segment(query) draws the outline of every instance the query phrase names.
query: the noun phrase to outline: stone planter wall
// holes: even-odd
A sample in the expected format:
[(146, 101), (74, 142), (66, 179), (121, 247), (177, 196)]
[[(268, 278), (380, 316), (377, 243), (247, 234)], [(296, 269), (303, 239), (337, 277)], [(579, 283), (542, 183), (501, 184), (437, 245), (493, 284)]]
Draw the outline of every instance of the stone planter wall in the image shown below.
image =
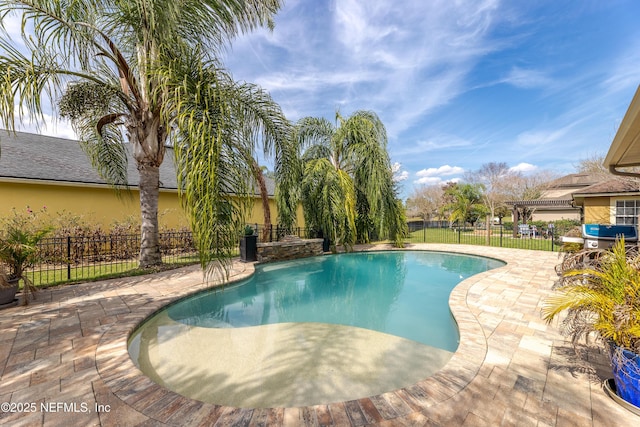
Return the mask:
[(257, 243), (257, 262), (263, 262), (280, 261), (314, 256), (323, 254), (323, 239), (301, 239), (296, 236), (286, 236), (282, 241), (267, 243)]

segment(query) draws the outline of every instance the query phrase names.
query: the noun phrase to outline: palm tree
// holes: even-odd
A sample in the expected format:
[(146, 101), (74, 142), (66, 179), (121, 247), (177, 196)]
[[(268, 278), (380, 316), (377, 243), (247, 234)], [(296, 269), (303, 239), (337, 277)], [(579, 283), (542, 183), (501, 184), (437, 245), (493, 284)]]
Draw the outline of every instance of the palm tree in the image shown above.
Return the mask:
[(450, 212), (449, 219), (452, 223), (459, 221), (463, 227), (465, 223), (475, 223), (479, 217), (486, 212), (486, 208), (482, 201), (482, 184), (457, 184), (457, 183), (447, 187), (444, 194), (448, 197), (450, 202), (444, 208)]
[(247, 195), (251, 184), (249, 179), (255, 144), (262, 140), (266, 152), (270, 154), (283, 138), (287, 123), (280, 110), (266, 93), (252, 85), (235, 83), (216, 60), (220, 50), (235, 35), (263, 25), (272, 26), (271, 18), (281, 5), (281, 0), (120, 0), (116, 1), (0, 0), (0, 15), (3, 19), (19, 13), (23, 20), (23, 42), (31, 56), (25, 56), (8, 37), (0, 39), (0, 119), (5, 128), (14, 129), (16, 116), (28, 115), (43, 118), (43, 98), (59, 104), (60, 114), (70, 119), (84, 149), (101, 177), (116, 187), (126, 186), (127, 145), (132, 152), (139, 174), (140, 203), (142, 215), (140, 265), (144, 267), (160, 264), (157, 211), (160, 166), (167, 151), (167, 141), (170, 134), (174, 143), (179, 185), (204, 264), (227, 257), (239, 217), (246, 208), (248, 196), (237, 202), (229, 194)]
[(253, 175), (257, 183), (261, 200), (263, 215), (263, 228), (261, 237), (262, 241), (268, 241), (271, 234), (271, 215), (265, 176), (264, 171), (266, 167), (260, 166), (256, 159), (253, 161), (252, 166)]
[[(324, 118), (307, 117), (298, 121), (292, 134), (291, 145), (282, 152), (303, 151), (299, 164), (276, 167), (276, 175), (278, 187), (276, 192), (280, 223), (291, 227), (298, 198), (301, 200), (307, 227), (319, 231), (336, 245), (344, 245), (348, 250), (356, 241), (365, 242), (369, 241), (371, 233), (388, 235), (398, 246), (402, 246), (406, 225), (403, 205), (398, 199), (387, 148), (387, 135), (383, 124), (375, 113), (367, 111), (358, 111), (347, 118), (336, 112), (336, 127)], [(293, 154), (285, 159), (294, 159)]]

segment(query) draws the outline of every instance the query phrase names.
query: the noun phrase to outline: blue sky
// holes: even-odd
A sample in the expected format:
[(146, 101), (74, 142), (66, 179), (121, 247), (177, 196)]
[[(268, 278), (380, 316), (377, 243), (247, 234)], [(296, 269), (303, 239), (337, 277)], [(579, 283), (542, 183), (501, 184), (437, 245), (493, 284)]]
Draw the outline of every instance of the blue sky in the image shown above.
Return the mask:
[[(452, 181), (490, 161), (503, 162), (523, 172), (550, 170), (558, 174), (573, 173), (578, 160), (606, 153), (640, 80), (640, 0), (540, 0), (536, 1), (464, 0), (285, 0), (272, 32), (262, 29), (234, 40), (223, 61), (236, 79), (256, 83), (268, 90), (293, 122), (305, 116), (324, 117), (334, 121), (336, 109), (346, 116), (359, 109), (376, 111), (387, 128), (391, 160), (399, 165), (403, 197), (410, 195), (415, 186)], [(68, 123), (37, 129), (42, 133), (74, 138)], [(19, 31), (19, 21), (6, 22), (10, 34)], [(36, 130), (33, 125), (25, 125), (24, 130)]]
[(334, 118), (336, 109), (346, 116), (360, 109), (376, 111), (387, 128), (391, 161), (401, 163), (403, 195), (408, 196), (416, 185), (438, 183), (462, 177), (464, 171), (477, 169), (486, 162), (504, 162), (524, 172), (550, 170), (560, 174), (573, 173), (578, 160), (606, 153), (640, 80), (640, 2), (632, 0), (585, 1), (528, 1), (372, 0), (288, 0), (277, 16), (274, 32), (263, 30), (235, 39), (224, 61), (237, 80), (253, 81), (269, 91), (291, 121), (307, 116)]

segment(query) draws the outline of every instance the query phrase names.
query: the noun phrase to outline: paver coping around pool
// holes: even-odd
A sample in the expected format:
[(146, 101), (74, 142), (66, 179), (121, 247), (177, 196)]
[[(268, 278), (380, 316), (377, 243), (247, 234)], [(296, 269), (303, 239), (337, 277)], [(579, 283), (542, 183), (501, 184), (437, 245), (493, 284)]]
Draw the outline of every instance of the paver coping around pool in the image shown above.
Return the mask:
[[(102, 336), (96, 352), (96, 365), (101, 378), (114, 394), (131, 407), (158, 422), (172, 424), (211, 424), (222, 417), (230, 424), (241, 423), (255, 417), (254, 411), (260, 411), (269, 424), (280, 424), (287, 412), (299, 411), (303, 413), (316, 411), (317, 406), (297, 408), (237, 408), (205, 403), (187, 398), (156, 384), (135, 366), (128, 353), (128, 338), (144, 320), (167, 305), (167, 300), (146, 305), (143, 312), (124, 316)], [(432, 376), (411, 386), (374, 396), (361, 397), (354, 403), (345, 402), (346, 415), (353, 424), (357, 424), (388, 420), (407, 415), (412, 412), (419, 411), (450, 398), (466, 386), (477, 374), (487, 352), (487, 343), (482, 329), (476, 318), (468, 309), (465, 301), (468, 288), (486, 275), (495, 273), (500, 268), (475, 275), (463, 281), (452, 290), (449, 302), (451, 309), (460, 331), (460, 345), (445, 367)], [(255, 271), (249, 265), (246, 271), (234, 277), (234, 281), (246, 278)], [(170, 303), (198, 291), (194, 291), (174, 298)], [(329, 408), (341, 402), (327, 402)]]
[[(195, 268), (184, 269), (178, 274), (162, 275), (117, 286), (113, 292), (122, 296), (109, 310), (95, 348), (95, 367), (99, 378), (91, 381), (95, 402), (110, 402), (116, 413), (94, 414), (90, 422), (102, 425), (279, 426), (349, 426), (376, 425), (381, 427), (414, 426), (546, 425), (551, 426), (626, 426), (638, 424), (639, 417), (615, 403), (602, 389), (602, 384), (611, 374), (606, 354), (598, 345), (575, 346), (559, 333), (559, 323), (547, 324), (541, 319), (540, 310), (556, 278), (557, 253), (538, 251), (463, 245), (428, 244), (410, 244), (407, 249), (458, 253), (489, 257), (507, 262), (505, 266), (474, 275), (458, 284), (450, 294), (449, 305), (460, 330), (460, 345), (447, 364), (438, 372), (407, 387), (372, 396), (361, 396), (349, 401), (329, 402), (308, 407), (241, 408), (210, 404), (187, 398), (154, 383), (135, 366), (128, 353), (128, 338), (135, 328), (151, 314), (173, 301), (207, 288)], [(71, 292), (60, 291), (59, 295), (74, 295), (73, 305), (85, 303), (103, 306), (103, 294), (86, 294), (79, 287)], [(234, 262), (233, 280), (239, 280), (253, 273), (253, 265)], [(24, 420), (39, 425), (56, 423), (55, 414), (32, 414)], [(9, 381), (26, 381), (22, 371), (16, 371), (21, 365), (13, 365), (4, 371)], [(357, 250), (390, 250), (389, 245), (370, 245)], [(51, 310), (66, 310), (66, 302), (61, 303), (54, 297)], [(30, 395), (38, 397), (43, 394), (36, 382)], [(11, 396), (25, 395), (33, 387), (27, 386)], [(22, 420), (20, 416), (12, 414), (7, 420)], [(50, 396), (61, 399), (59, 390)], [(99, 288), (109, 292), (107, 282)], [(576, 357), (578, 348), (585, 357)]]

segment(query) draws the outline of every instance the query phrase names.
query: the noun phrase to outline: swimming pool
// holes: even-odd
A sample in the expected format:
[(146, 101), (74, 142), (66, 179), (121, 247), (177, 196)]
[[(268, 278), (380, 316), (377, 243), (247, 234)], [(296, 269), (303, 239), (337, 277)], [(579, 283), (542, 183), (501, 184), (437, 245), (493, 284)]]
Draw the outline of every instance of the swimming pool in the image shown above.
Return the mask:
[(129, 351), (136, 365), (156, 382), (184, 395), (204, 401), (232, 406), (266, 407), (307, 405), (367, 396), (401, 387), (427, 377), (445, 365), (458, 345), (458, 332), (447, 303), (450, 292), (464, 278), (505, 264), (500, 261), (474, 256), (435, 252), (406, 251), (340, 254), (257, 266), (255, 275), (223, 290), (212, 290), (192, 296), (168, 307), (145, 322), (130, 338)]

